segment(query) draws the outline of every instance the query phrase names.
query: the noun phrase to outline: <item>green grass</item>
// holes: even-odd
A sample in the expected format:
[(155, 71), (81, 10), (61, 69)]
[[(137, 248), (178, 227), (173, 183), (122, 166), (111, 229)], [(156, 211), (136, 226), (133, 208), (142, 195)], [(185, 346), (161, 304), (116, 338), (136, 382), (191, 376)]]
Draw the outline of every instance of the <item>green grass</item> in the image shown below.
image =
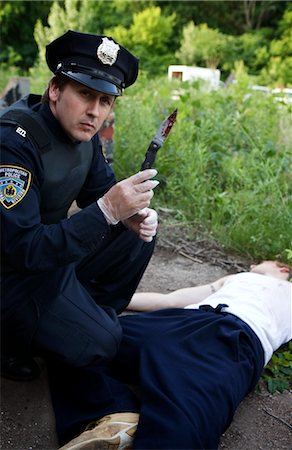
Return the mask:
[[(278, 102), (270, 96), (251, 91), (241, 84), (211, 92), (203, 92), (195, 85), (179, 84), (162, 79), (146, 83), (143, 79), (118, 102), (116, 112), (115, 153), (115, 170), (120, 179), (138, 170), (147, 147), (161, 121), (174, 109), (178, 108), (177, 122), (163, 148), (159, 151), (155, 165), (159, 172), (160, 185), (156, 190), (153, 204), (175, 210), (183, 223), (194, 228), (202, 227), (223, 245), (239, 253), (256, 259), (280, 257), (286, 260), (286, 249), (292, 249), (292, 195), (292, 132), (291, 107)], [(180, 89), (180, 99), (172, 100), (172, 93)]]

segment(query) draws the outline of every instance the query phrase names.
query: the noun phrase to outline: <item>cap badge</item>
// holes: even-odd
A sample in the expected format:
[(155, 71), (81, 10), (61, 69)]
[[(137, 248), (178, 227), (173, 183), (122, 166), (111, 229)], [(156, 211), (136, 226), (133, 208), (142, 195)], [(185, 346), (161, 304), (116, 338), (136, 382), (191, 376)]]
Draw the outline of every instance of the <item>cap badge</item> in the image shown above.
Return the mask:
[(114, 41), (110, 40), (106, 37), (102, 39), (102, 43), (98, 46), (97, 51), (97, 56), (98, 58), (103, 64), (112, 65), (116, 62), (119, 49), (120, 49), (119, 45), (114, 42)]

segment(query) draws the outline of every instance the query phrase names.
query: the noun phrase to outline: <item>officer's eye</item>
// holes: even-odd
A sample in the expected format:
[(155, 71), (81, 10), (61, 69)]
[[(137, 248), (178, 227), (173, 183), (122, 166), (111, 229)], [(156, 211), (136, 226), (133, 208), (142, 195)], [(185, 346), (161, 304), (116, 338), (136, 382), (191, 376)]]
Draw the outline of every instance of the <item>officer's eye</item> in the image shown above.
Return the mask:
[(92, 94), (89, 90), (81, 90), (80, 93), (84, 98), (90, 98)]
[(113, 102), (113, 99), (111, 97), (107, 96), (102, 96), (101, 99), (100, 98), (102, 104), (106, 105), (111, 106)]

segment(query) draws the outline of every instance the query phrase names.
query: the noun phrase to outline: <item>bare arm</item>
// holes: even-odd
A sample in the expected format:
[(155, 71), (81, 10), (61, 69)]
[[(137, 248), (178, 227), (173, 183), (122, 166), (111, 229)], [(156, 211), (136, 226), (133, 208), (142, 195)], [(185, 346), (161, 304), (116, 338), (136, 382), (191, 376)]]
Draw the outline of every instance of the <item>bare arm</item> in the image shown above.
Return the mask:
[(200, 302), (221, 288), (225, 282), (231, 275), (220, 278), (212, 283), (198, 286), (180, 289), (167, 294), (147, 292), (139, 293), (134, 294), (127, 308), (129, 310), (140, 311), (151, 311), (168, 308), (183, 308), (188, 305)]

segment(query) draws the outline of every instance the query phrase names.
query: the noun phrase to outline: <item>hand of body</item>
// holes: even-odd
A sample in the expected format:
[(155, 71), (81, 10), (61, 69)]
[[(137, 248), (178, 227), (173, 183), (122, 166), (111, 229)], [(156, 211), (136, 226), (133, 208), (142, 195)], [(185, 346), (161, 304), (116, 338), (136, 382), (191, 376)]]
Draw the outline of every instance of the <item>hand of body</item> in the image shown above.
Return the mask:
[(156, 234), (158, 223), (158, 217), (156, 211), (150, 208), (145, 208), (139, 211), (138, 213), (131, 217), (123, 221), (124, 225), (139, 235), (140, 239), (146, 242), (151, 242), (153, 238)]
[(113, 225), (119, 222), (135, 215), (142, 210), (149, 207), (152, 198), (154, 194), (153, 190), (160, 182), (150, 179), (158, 173), (155, 169), (149, 169), (138, 173), (117, 183), (101, 198), (97, 202), (97, 203), (109, 224)]

